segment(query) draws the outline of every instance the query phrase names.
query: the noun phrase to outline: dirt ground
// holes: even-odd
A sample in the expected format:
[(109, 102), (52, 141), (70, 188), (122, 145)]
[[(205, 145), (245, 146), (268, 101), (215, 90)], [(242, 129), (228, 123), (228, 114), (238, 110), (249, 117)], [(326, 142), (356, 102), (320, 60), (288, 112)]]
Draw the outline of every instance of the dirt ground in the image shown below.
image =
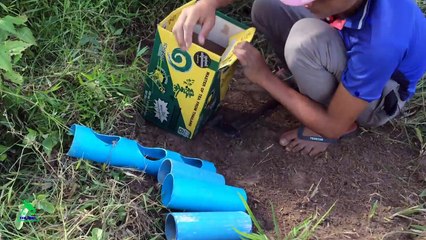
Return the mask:
[[(358, 136), (343, 141), (339, 144), (331, 146), (326, 153), (315, 159), (295, 153), (286, 152), (278, 143), (280, 133), (298, 126), (297, 120), (281, 107), (277, 107), (270, 115), (260, 118), (246, 128), (236, 137), (228, 136), (218, 129), (210, 126), (205, 127), (193, 140), (188, 140), (172, 134), (149, 123), (143, 123), (136, 135), (138, 141), (145, 146), (156, 146), (179, 152), (183, 155), (205, 159), (215, 163), (219, 172), (225, 176), (227, 184), (244, 188), (247, 192), (249, 205), (265, 229), (272, 233), (274, 229), (270, 202), (272, 202), (283, 233), (288, 233), (292, 228), (316, 212), (323, 214), (336, 202), (336, 206), (315, 234), (318, 239), (381, 239), (387, 234), (386, 239), (411, 239), (408, 235), (389, 233), (406, 230), (411, 221), (399, 218), (389, 219), (392, 214), (415, 203), (420, 190), (424, 188), (424, 183), (415, 168), (419, 153), (409, 147), (404, 133), (390, 124), (382, 128), (363, 132)], [(223, 106), (239, 111), (251, 112), (262, 105), (269, 97), (266, 93), (251, 84), (238, 73), (231, 85)], [(370, 222), (368, 218), (372, 204), (377, 199), (378, 205), (376, 213)]]

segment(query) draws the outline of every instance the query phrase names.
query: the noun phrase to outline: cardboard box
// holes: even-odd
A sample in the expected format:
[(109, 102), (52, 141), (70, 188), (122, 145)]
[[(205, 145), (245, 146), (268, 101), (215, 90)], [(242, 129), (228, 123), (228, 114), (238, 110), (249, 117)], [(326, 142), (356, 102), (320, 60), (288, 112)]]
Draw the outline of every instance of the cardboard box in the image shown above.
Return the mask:
[(186, 138), (192, 139), (215, 112), (227, 91), (237, 63), (237, 59), (232, 50), (236, 44), (243, 41), (251, 41), (255, 32), (255, 28), (249, 28), (219, 12), (216, 15), (216, 24), (208, 36), (207, 41), (203, 46), (196, 44), (201, 27), (197, 25), (193, 36), (194, 42), (187, 52), (181, 50), (172, 32), (173, 27), (183, 9), (193, 5), (197, 1), (192, 1), (174, 11), (158, 24), (156, 36), (144, 89), (144, 104), (143, 115), (146, 120)]

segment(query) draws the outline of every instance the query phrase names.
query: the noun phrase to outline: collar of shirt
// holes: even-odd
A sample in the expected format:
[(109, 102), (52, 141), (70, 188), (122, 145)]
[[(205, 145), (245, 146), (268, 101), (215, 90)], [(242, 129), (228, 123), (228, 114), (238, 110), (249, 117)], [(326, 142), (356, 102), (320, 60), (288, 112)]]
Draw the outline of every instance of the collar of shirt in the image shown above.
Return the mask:
[(332, 16), (328, 18), (327, 19), (331, 26), (339, 30), (341, 30), (345, 27), (346, 28), (356, 29), (361, 30), (364, 25), (370, 8), (371, 0), (367, 0), (353, 15), (345, 19), (338, 19), (333, 16)]

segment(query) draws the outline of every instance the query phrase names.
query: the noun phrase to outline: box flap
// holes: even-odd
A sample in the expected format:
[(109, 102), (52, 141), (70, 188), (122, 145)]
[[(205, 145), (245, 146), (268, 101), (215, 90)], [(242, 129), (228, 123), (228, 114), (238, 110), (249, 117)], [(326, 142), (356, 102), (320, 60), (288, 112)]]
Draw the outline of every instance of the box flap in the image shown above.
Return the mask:
[(250, 42), (253, 38), (255, 33), (255, 29), (256, 28), (252, 27), (244, 31), (236, 34), (230, 37), (228, 45), (226, 49), (221, 58), (220, 64), (219, 65), (219, 69), (232, 65), (236, 60), (237, 62), (237, 58), (233, 52), (234, 49), (236, 45), (240, 43), (245, 41)]

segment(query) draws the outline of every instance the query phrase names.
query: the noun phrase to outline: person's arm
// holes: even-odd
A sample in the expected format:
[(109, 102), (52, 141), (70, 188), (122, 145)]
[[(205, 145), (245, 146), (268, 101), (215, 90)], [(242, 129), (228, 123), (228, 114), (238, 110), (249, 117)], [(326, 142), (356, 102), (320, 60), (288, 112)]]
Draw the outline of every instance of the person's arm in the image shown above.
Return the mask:
[(199, 0), (202, 1), (208, 1), (215, 2), (216, 4), (216, 9), (218, 8), (225, 7), (233, 3), (235, 1), (233, 0)]
[(310, 129), (324, 137), (331, 138), (339, 138), (351, 128), (358, 117), (367, 106), (368, 102), (351, 95), (342, 84), (339, 85), (327, 109), (314, 101), (291, 88), (280, 80), (271, 72), (261, 56), (260, 52), (248, 43), (244, 43), (237, 46), (234, 51), (244, 69), (244, 73), (249, 80), (257, 84), (268, 92), (306, 126)]
[(341, 83), (339, 85), (327, 109), (309, 98), (301, 94), (288, 86), (271, 73), (258, 81), (258, 84), (266, 90), (308, 128), (324, 137), (336, 139), (341, 137), (343, 135), (351, 128), (358, 117), (366, 108), (368, 104), (368, 102), (352, 96)]
[(198, 38), (200, 44), (203, 45), (207, 36), (215, 24), (215, 13), (217, 8), (224, 7), (233, 2), (233, 0), (200, 0), (192, 6), (183, 10), (174, 26), (172, 30), (181, 49), (185, 51), (188, 50), (192, 43), (192, 37), (194, 30), (195, 24), (201, 24), (202, 28)]

